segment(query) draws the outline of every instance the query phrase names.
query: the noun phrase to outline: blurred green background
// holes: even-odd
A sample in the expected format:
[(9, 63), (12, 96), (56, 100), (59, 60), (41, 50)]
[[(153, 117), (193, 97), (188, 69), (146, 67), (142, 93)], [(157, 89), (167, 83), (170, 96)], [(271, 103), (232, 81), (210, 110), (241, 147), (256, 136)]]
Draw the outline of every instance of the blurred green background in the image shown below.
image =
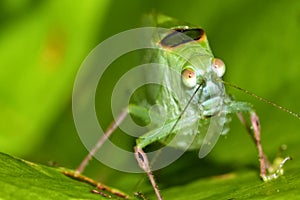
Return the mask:
[[(300, 71), (299, 55), (300, 51), (300, 0), (243, 0), (212, 0), (208, 1), (196, 0), (176, 1), (142, 0), (103, 0), (71, 1), (45, 0), (41, 1), (31, 0), (21, 0), (17, 1), (3, 0), (0, 3), (0, 118), (0, 151), (39, 163), (53, 163), (74, 169), (87, 152), (79, 140), (72, 117), (71, 102), (72, 89), (76, 74), (81, 64), (90, 51), (103, 40), (122, 31), (141, 26), (140, 22), (143, 14), (155, 10), (184, 21), (199, 25), (206, 30), (211, 47), (216, 57), (222, 58), (226, 64), (227, 70), (224, 79), (289, 108), (296, 112), (300, 112), (300, 91), (299, 87)], [(227, 136), (221, 137), (211, 154), (201, 161), (195, 153), (188, 154), (176, 163), (158, 173), (158, 179), (163, 188), (191, 181), (201, 177), (220, 174), (253, 166), (258, 173), (258, 165), (256, 151), (247, 134), (237, 119), (233, 119), (230, 132)], [(238, 99), (250, 102), (254, 104), (262, 123), (262, 142), (267, 153), (272, 158), (281, 144), (288, 144), (286, 153), (299, 160), (300, 121), (284, 112), (228, 87), (228, 91)], [(141, 189), (135, 184), (145, 175), (136, 175), (121, 173), (93, 161), (86, 172), (90, 176), (130, 192)], [(106, 97), (110, 95), (109, 90), (113, 85), (107, 82), (107, 90), (98, 92), (98, 99), (104, 99), (98, 110), (102, 125), (108, 126), (112, 119)], [(187, 173), (181, 181), (174, 174)], [(121, 69), (113, 68), (117, 74)]]

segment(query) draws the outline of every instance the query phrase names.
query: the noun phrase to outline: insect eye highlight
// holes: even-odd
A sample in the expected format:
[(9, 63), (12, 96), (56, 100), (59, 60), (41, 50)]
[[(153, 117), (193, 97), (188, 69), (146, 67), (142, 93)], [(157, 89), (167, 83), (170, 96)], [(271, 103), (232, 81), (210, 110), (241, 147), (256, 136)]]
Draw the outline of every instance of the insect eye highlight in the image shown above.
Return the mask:
[(191, 68), (186, 68), (182, 71), (181, 75), (182, 81), (185, 86), (189, 88), (192, 88), (196, 86), (197, 82), (197, 78), (195, 70)]
[(222, 77), (224, 75), (225, 71), (225, 66), (224, 62), (220, 59), (216, 58), (214, 58), (212, 63), (212, 67), (213, 71), (217, 74), (218, 77)]

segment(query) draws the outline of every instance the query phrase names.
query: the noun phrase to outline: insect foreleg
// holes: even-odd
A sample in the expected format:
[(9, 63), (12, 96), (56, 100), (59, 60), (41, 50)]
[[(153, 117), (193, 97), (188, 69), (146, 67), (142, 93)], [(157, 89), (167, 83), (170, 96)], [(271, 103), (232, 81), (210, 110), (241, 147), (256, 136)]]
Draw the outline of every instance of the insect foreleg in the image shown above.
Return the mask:
[(137, 147), (135, 147), (135, 155), (139, 165), (147, 174), (148, 177), (153, 187), (155, 192), (158, 199), (158, 200), (162, 200), (162, 197), (160, 193), (152, 172), (150, 168), (149, 162), (147, 156), (141, 148)]

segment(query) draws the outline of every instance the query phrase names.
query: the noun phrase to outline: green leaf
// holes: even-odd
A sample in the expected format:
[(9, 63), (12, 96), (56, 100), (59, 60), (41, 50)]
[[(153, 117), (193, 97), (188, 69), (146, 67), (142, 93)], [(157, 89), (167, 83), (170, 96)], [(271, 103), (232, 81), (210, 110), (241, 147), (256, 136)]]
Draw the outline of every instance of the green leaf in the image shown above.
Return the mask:
[(300, 193), (298, 189), (300, 185), (294, 173), (294, 177), (289, 175), (287, 178), (283, 177), (278, 180), (268, 183), (264, 183), (257, 179), (257, 173), (233, 173), (231, 174), (226, 174), (222, 176), (200, 180), (196, 182), (183, 186), (175, 187), (166, 191), (162, 190), (162, 192), (164, 195), (165, 199), (175, 199), (177, 200), (189, 198), (190, 199), (293, 199), (298, 196), (299, 197)]
[[(279, 199), (292, 199), (299, 198), (300, 194), (300, 184), (299, 169), (300, 161), (291, 161), (286, 164), (285, 175), (278, 178), (278, 179), (268, 182), (264, 182), (259, 179), (258, 169), (254, 169), (234, 170), (228, 173), (201, 178), (188, 183), (188, 184), (176, 186), (161, 190), (164, 199), (182, 200), (187, 199), (260, 199), (264, 200)], [(177, 174), (169, 175), (169, 177), (178, 177), (191, 175), (191, 173), (187, 173), (186, 175), (182, 174)], [(193, 170), (194, 176), (197, 176), (197, 171)], [(203, 173), (200, 166), (198, 172), (199, 173)], [(219, 166), (220, 169), (225, 166)]]
[[(131, 0), (129, 5), (128, 1), (103, 1), (91, 0), (87, 2), (77, 1), (40, 1), (24, 0), (19, 4), (4, 0), (0, 7), (0, 55), (1, 59), (0, 74), (0, 106), (1, 110), (0, 141), (1, 151), (23, 156), (39, 162), (55, 161), (74, 169), (86, 152), (77, 135), (72, 117), (71, 104), (71, 88), (77, 69), (89, 50), (103, 40), (124, 30), (137, 27), (142, 14), (153, 9), (183, 21), (198, 25), (204, 28), (215, 56), (223, 59), (226, 65), (225, 80), (244, 88), (271, 100), (296, 112), (300, 112), (300, 105), (296, 99), (300, 99), (299, 86), (300, 73), (299, 60), (300, 47), (299, 43), (300, 27), (299, 22), (300, 0), (264, 0), (233, 0), (189, 1)], [(263, 183), (259, 178), (259, 165), (256, 151), (244, 129), (234, 117), (228, 135), (220, 138), (212, 152), (205, 158), (200, 161), (197, 155), (189, 156), (156, 173), (155, 176), (164, 199), (276, 199), (296, 199), (300, 197), (299, 174), (300, 159), (299, 148), (299, 121), (284, 113), (238, 91), (228, 88), (238, 99), (253, 104), (261, 120), (263, 148), (268, 156), (273, 156), (281, 144), (287, 144), (288, 148), (286, 154), (295, 158), (285, 165), (285, 176), (269, 183)], [(99, 164), (94, 160), (85, 172), (94, 178), (99, 176), (103, 182), (126, 191), (141, 191), (147, 197), (156, 198), (145, 174), (143, 184), (136, 186), (141, 176), (120, 172)], [(12, 177), (12, 174), (20, 174), (21, 168), (14, 166), (13, 162), (5, 164), (1, 161), (0, 169), (1, 173), (0, 198), (9, 199), (1, 196), (8, 193), (3, 190), (11, 186), (10, 195), (20, 194), (17, 199), (25, 199), (31, 191), (21, 192), (31, 185), (23, 184), (21, 188), (13, 188), (13, 184), (20, 184), (27, 179)], [(109, 101), (101, 101), (112, 94), (106, 88), (113, 87), (114, 83), (106, 83), (104, 89), (99, 93), (97, 113), (105, 129), (112, 120)], [(65, 49), (65, 59), (57, 61), (55, 56), (53, 62), (41, 59), (50, 38), (56, 38), (57, 34), (62, 36), (57, 39)], [(126, 64), (122, 64), (112, 70), (111, 74), (118, 74)], [(11, 168), (10, 173), (4, 177), (6, 184), (2, 183), (4, 166), (7, 171)], [(70, 187), (70, 195), (77, 191)], [(95, 195), (96, 199), (101, 199), (101, 195)], [(85, 192), (89, 193), (90, 189), (88, 185)], [(121, 144), (125, 141), (117, 137)]]
[(112, 199), (123, 199), (125, 198), (120, 198), (113, 194), (99, 190), (98, 191), (102, 192), (108, 196), (106, 197), (102, 197), (104, 196), (90, 192), (97, 188), (82, 181), (71, 179), (62, 173), (72, 173), (72, 171), (61, 168), (54, 168), (45, 166), (14, 158), (6, 154), (0, 153), (0, 199), (11, 200), (30, 200), (34, 199), (37, 200), (56, 200), (60, 199), (65, 200), (93, 200), (106, 199), (109, 197)]

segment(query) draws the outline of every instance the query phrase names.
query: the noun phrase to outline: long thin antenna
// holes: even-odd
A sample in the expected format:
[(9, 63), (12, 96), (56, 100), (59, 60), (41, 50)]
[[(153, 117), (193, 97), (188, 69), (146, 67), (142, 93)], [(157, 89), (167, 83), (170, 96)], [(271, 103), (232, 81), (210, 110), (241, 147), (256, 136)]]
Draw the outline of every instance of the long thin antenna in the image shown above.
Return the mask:
[[(193, 93), (191, 97), (185, 106), (176, 120), (174, 124), (171, 128), (169, 132), (170, 133), (171, 133), (173, 132), (182, 116), (183, 116), (184, 112), (185, 112), (195, 96), (198, 92), (200, 89), (202, 85), (200, 84), (198, 85), (197, 85), (196, 89)], [(151, 166), (154, 164), (160, 153), (161, 148), (153, 158), (150, 163), (150, 167)], [(170, 134), (167, 136), (166, 136), (167, 138), (170, 137)], [(202, 89), (200, 92), (202, 93)]]
[[(158, 199), (162, 199), (153, 176), (151, 169), (152, 166), (156, 161), (161, 152), (161, 149), (159, 149), (150, 162), (149, 164), (149, 162), (146, 155), (143, 151), (143, 150), (136, 147), (135, 150), (139, 164), (141, 167), (147, 174), (158, 198)], [(174, 124), (171, 128), (169, 132), (172, 133), (184, 113), (185, 112), (195, 96), (198, 92), (202, 85), (200, 84), (198, 85), (197, 85), (196, 89), (193, 93), (191, 97), (181, 112), (179, 116), (176, 120)], [(135, 187), (139, 187), (137, 186), (140, 185), (143, 180), (142, 178), (136, 185)], [(171, 135), (167, 136), (168, 137)]]
[[(171, 128), (169, 132), (172, 133), (176, 127), (176, 126), (184, 113), (185, 112), (192, 101), (193, 99), (200, 89), (202, 85), (200, 83), (196, 88), (191, 97), (181, 112), (179, 116), (176, 120), (174, 124)], [(150, 169), (156, 161), (159, 156), (161, 152), (161, 149), (159, 149), (150, 162)], [(141, 183), (142, 183), (143, 179), (141, 179), (135, 186), (135, 189), (137, 186), (138, 188)], [(200, 92), (202, 93), (202, 89)], [(168, 137), (171, 135), (167, 136)]]
[(269, 104), (272, 105), (272, 106), (284, 111), (297, 118), (300, 119), (300, 115), (299, 114), (292, 111), (285, 107), (279, 105), (267, 99), (257, 95), (249, 91), (238, 86), (228, 82), (222, 80), (220, 81), (227, 85), (244, 92), (245, 93), (256, 98), (261, 101)]
[(184, 113), (187, 109), (190, 104), (197, 93), (202, 85), (200, 84), (198, 85), (197, 85), (196, 89), (193, 93), (191, 97), (181, 112), (175, 123), (172, 128), (171, 127), (170, 133), (174, 130), (179, 121), (183, 115)]

